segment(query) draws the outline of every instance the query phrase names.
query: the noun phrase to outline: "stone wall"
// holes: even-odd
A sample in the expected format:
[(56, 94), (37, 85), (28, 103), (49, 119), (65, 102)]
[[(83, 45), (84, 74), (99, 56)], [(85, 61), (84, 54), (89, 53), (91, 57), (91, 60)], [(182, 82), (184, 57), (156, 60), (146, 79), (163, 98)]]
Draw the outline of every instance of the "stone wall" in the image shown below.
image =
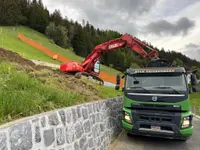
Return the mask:
[(122, 97), (119, 97), (106, 100), (88, 103), (71, 107), (61, 109), (57, 110), (20, 120), (4, 125), (0, 127), (0, 150), (104, 150), (110, 143), (121, 131), (120, 124), (122, 105), (123, 101)]

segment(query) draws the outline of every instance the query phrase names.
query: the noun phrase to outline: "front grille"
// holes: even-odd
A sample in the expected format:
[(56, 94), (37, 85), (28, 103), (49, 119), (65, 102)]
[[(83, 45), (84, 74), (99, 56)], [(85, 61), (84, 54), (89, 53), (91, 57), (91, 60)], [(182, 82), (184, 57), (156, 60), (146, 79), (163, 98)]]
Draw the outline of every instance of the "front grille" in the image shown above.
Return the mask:
[(170, 122), (170, 124), (173, 120), (171, 116), (157, 116), (143, 115), (139, 115), (139, 121), (143, 121), (158, 122)]

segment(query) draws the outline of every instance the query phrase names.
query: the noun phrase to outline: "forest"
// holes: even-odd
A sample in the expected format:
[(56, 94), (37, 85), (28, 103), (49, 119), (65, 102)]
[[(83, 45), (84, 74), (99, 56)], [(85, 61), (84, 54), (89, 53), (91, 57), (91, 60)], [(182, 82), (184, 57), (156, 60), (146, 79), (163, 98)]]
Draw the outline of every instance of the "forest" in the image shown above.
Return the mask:
[[(40, 32), (48, 36), (49, 40), (54, 43), (61, 47), (66, 48), (72, 47), (75, 54), (85, 58), (93, 49), (97, 45), (112, 39), (118, 38), (123, 35), (117, 31), (111, 30), (103, 30), (95, 27), (83, 18), (82, 23), (78, 23), (78, 21), (70, 20), (66, 17), (62, 17), (60, 10), (56, 10), (52, 13), (46, 8), (41, 0), (4, 0), (0, 0), (0, 15), (1, 13), (0, 22), (0, 26), (18, 26), (20, 25), (27, 26)], [(148, 61), (127, 48), (124, 48), (113, 52), (107, 53), (101, 58), (101, 63), (105, 65), (116, 69), (120, 71), (125, 71), (126, 68), (132, 67), (136, 68), (145, 66), (148, 62)], [(187, 69), (198, 69), (198, 78), (200, 78), (200, 63), (196, 60), (190, 58), (179, 52), (172, 50), (159, 49), (151, 44), (151, 41), (142, 41), (152, 48), (158, 51), (161, 58), (167, 59), (174, 64), (185, 67)], [(144, 47), (147, 52), (149, 50)]]

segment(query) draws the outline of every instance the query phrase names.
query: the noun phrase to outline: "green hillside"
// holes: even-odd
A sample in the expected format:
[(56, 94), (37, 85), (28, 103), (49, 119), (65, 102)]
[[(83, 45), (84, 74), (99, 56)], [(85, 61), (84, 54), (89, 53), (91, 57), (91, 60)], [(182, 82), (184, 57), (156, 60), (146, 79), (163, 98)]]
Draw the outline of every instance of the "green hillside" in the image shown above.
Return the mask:
[(77, 80), (74, 76), (62, 73), (62, 72), (43, 66), (36, 66), (32, 61), (23, 58), (19, 55), (10, 51), (5, 50), (1, 48), (0, 49), (0, 101), (1, 105), (0, 110), (0, 124), (9, 121), (19, 118), (51, 110), (70, 106), (91, 101), (99, 100), (103, 99), (117, 96), (123, 94), (119, 91), (116, 91), (111, 87), (102, 86), (95, 83), (84, 78)]
[[(60, 62), (54, 60), (42, 52), (28, 45), (22, 41), (17, 38), (18, 31), (24, 35), (29, 38), (34, 40), (35, 41), (52, 50), (53, 51), (63, 55), (71, 60), (74, 60), (80, 62), (84, 59), (76, 55), (69, 49), (64, 49), (51, 42), (45, 35), (38, 32), (34, 30), (27, 27), (22, 26), (16, 27), (10, 26), (12, 27), (6, 27), (0, 26), (0, 47), (11, 50), (18, 53), (24, 57), (25, 58), (30, 59), (34, 59), (52, 63), (56, 64), (60, 64)], [(116, 74), (119, 73), (118, 71), (113, 69), (106, 66), (102, 66), (101, 69), (103, 71), (108, 72), (112, 74)]]

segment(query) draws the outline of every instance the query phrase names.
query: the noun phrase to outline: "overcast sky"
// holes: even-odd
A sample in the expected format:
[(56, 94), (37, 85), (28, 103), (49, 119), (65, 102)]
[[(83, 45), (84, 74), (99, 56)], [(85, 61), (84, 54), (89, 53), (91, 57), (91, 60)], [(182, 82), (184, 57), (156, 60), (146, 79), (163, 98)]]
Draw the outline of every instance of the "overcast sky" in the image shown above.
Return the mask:
[(167, 50), (174, 50), (183, 53), (192, 58), (196, 59), (200, 61), (200, 0), (43, 0), (45, 6), (52, 12), (56, 9), (60, 9), (63, 16), (66, 16), (70, 19), (76, 20), (81, 23), (83, 19), (89, 22), (97, 28), (104, 29), (109, 29), (116, 30), (123, 34), (124, 33), (128, 33), (141, 39), (151, 43), (159, 48), (163, 47)]

